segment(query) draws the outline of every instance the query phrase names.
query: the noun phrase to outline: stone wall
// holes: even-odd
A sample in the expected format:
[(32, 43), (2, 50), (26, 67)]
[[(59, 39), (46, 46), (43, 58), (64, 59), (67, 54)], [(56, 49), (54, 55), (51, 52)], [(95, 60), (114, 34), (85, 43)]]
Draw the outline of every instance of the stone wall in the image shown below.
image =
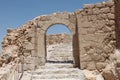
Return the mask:
[(72, 13), (65, 12), (61, 13), (56, 13), (46, 16), (39, 16), (28, 22), (24, 25), (23, 26), (16, 29), (12, 30), (11, 29), (7, 30), (7, 34), (4, 39), (2, 43), (2, 53), (5, 54), (15, 55), (16, 53), (19, 57), (23, 56), (24, 60), (24, 69), (27, 70), (32, 70), (40, 65), (44, 65), (46, 60), (45, 61), (46, 57), (45, 38), (45, 34), (48, 28), (53, 25), (56, 24), (62, 24), (66, 26), (71, 30), (72, 34), (73, 51), (74, 63), (76, 67), (80, 67), (82, 69), (96, 70), (95, 69), (101, 70), (107, 66), (109, 64), (115, 63), (114, 62), (114, 49), (116, 49), (116, 38), (115, 26), (116, 28), (115, 19), (115, 11), (114, 6), (115, 8), (114, 2), (102, 2), (104, 3), (90, 4), (84, 5), (84, 6), (83, 10), (78, 10)]
[(79, 38), (80, 44), (79, 43), (80, 49), (80, 56), (81, 68), (84, 69), (91, 69), (89, 70), (97, 69), (101, 69), (105, 68), (106, 65), (113, 61), (113, 56), (116, 43), (115, 28), (115, 20), (114, 7), (114, 2), (101, 2), (103, 3), (92, 4), (88, 4), (84, 5), (84, 6), (83, 10), (80, 10), (76, 11), (78, 23)]
[[(9, 29), (7, 30), (7, 34), (4, 38), (2, 44), (2, 51), (3, 55), (8, 54), (9, 56), (13, 56), (18, 57), (22, 60), (20, 61), (24, 61), (24, 65), (25, 65), (24, 67), (26, 71), (26, 67), (27, 65), (30, 66), (31, 69), (34, 69), (35, 63), (34, 65), (34, 60), (32, 59), (35, 59), (35, 57), (31, 57), (33, 58), (30, 57), (34, 55), (32, 53), (34, 50), (34, 45), (32, 45), (34, 40), (33, 40), (32, 36), (33, 38), (35, 34), (34, 33), (34, 28), (35, 28), (33, 24), (34, 24), (34, 23), (30, 21), (28, 22), (24, 25), (16, 29)], [(33, 60), (33, 61), (28, 62), (30, 61), (28, 60)], [(23, 60), (24, 59), (26, 60)]]
[(46, 36), (46, 44), (48, 45), (55, 44), (64, 43), (68, 43), (72, 42), (72, 38), (69, 34), (63, 33), (61, 34), (51, 34)]

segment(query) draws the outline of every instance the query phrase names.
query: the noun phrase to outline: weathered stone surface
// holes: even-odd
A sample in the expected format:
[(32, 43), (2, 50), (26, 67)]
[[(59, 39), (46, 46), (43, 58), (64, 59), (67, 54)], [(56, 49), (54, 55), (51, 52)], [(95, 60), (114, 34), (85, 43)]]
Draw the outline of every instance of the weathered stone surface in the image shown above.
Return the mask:
[(66, 33), (62, 34), (58, 34), (52, 35), (47, 35), (46, 40), (47, 45), (55, 44), (66, 43), (70, 43), (72, 40), (71, 36), (68, 34), (64, 34)]
[(31, 71), (35, 69), (35, 65), (33, 64), (24, 64), (24, 68), (22, 68), (26, 71), (32, 70)]
[(100, 13), (109, 13), (110, 11), (110, 9), (111, 8), (108, 7), (100, 9)]
[(85, 3), (84, 8), (94, 8), (95, 5), (93, 4), (86, 4)]
[[(81, 68), (81, 69), (85, 69), (94, 70), (99, 69), (101, 70), (106, 67), (106, 63), (107, 64), (113, 63), (115, 66), (115, 58), (111, 57), (114, 53), (114, 49), (117, 47), (119, 49), (120, 38), (119, 37), (119, 17), (120, 9), (118, 5), (117, 7), (115, 6), (119, 4), (117, 2), (116, 5), (112, 2), (102, 2), (104, 3), (90, 4), (84, 5), (84, 6), (83, 10), (80, 10), (72, 13), (64, 12), (60, 13), (56, 13), (49, 15), (39, 16), (28, 22), (24, 25), (18, 28), (13, 30), (9, 29), (7, 32), (7, 34), (4, 38), (2, 44), (2, 53), (5, 54), (7, 53), (13, 56), (13, 55), (22, 56), (24, 57), (24, 62), (25, 70), (32, 70), (37, 66), (45, 65), (46, 59), (46, 45), (48, 44), (65, 43), (71, 41), (72, 41), (73, 51), (73, 55), (74, 65)], [(56, 24), (62, 24), (66, 26), (71, 31), (72, 35), (72, 40), (68, 35), (64, 34), (62, 34), (55, 36), (45, 36), (48, 29), (50, 27)], [(5, 61), (0, 60), (0, 66), (4, 66), (6, 59)], [(119, 9), (115, 9), (115, 8), (119, 8)]]
[(104, 69), (105, 68), (107, 64), (102, 62), (98, 62), (97, 64), (96, 62), (96, 66), (98, 70)]
[(87, 62), (87, 68), (88, 70), (92, 70), (96, 69), (96, 65), (94, 61), (90, 61), (92, 62)]
[(104, 70), (102, 74), (105, 80), (117, 80), (116, 76), (114, 75), (112, 71), (108, 70), (109, 71), (106, 70), (105, 72)]

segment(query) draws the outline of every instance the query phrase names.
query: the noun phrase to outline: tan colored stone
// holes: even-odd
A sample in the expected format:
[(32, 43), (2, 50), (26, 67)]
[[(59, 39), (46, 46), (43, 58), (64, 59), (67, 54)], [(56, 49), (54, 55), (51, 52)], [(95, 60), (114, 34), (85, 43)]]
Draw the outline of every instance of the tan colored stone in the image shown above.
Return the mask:
[(105, 5), (110, 7), (114, 5), (114, 2), (113, 1), (109, 1), (105, 3)]
[(108, 13), (108, 15), (107, 13), (108, 19), (115, 19), (115, 14)]
[(117, 80), (116, 76), (114, 75), (112, 71), (108, 70), (104, 71), (103, 70), (102, 76), (103, 76), (105, 80)]
[(97, 62), (96, 65), (97, 69), (100, 70), (104, 69), (105, 68), (107, 64), (102, 62)]
[[(118, 44), (117, 48), (119, 48), (119, 28), (118, 30), (119, 24), (119, 7), (119, 2), (117, 2), (115, 6), (113, 2), (102, 2), (104, 3), (90, 4), (84, 5), (84, 6), (83, 10), (78, 11), (74, 12), (61, 12), (48, 15), (39, 16), (34, 19), (29, 21), (24, 25), (18, 28), (13, 30), (9, 30), (2, 43), (2, 53), (5, 54), (7, 53), (13, 55), (17, 54), (17, 56), (23, 56), (25, 59), (25, 63), (26, 63), (33, 66), (45, 65), (46, 59), (46, 43), (47, 45), (49, 41), (50, 44), (57, 43), (61, 43), (72, 41), (73, 51), (74, 65), (83, 69), (88, 68), (86, 69), (94, 70), (97, 68), (103, 68), (104, 64), (108, 63), (115, 62), (110, 56), (110, 54), (114, 54), (113, 51), (116, 47), (116, 43)], [(47, 43), (46, 42), (46, 35), (45, 37), (47, 31), (51, 26), (57, 24), (62, 24), (66, 26), (71, 31), (73, 40), (68, 37), (63, 35), (59, 35), (62, 37), (58, 37), (53, 40), (49, 39)], [(28, 57), (34, 58), (35, 56), (35, 59), (28, 59)], [(33, 62), (36, 60), (40, 60), (40, 62)], [(27, 50), (29, 50), (29, 52), (23, 52)], [(53, 37), (48, 37), (53, 39)]]
[(94, 61), (89, 61), (91, 62), (87, 62), (87, 69), (90, 70), (95, 70), (96, 69), (96, 65)]
[(96, 6), (93, 4), (86, 4), (85, 3), (84, 8), (94, 8)]
[(105, 7), (105, 8), (100, 9), (100, 13), (109, 13), (110, 12), (110, 8), (109, 7)]
[(24, 64), (24, 68), (23, 69), (24, 71), (28, 71), (31, 70), (31, 71), (35, 69), (35, 65), (33, 64)]
[(97, 3), (96, 2), (95, 7), (100, 8), (102, 8), (106, 6), (102, 3)]

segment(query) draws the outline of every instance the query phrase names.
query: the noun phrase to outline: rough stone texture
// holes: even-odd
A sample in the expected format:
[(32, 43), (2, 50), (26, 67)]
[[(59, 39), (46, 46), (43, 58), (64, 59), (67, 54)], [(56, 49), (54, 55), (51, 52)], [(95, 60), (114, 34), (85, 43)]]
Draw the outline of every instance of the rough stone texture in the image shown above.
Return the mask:
[[(115, 64), (114, 50), (117, 48), (119, 51), (120, 47), (120, 33), (119, 29), (120, 25), (120, 2), (119, 0), (115, 0), (115, 4), (111, 1), (94, 4), (89, 4), (84, 6), (83, 10), (78, 10), (72, 13), (64, 12), (60, 13), (56, 13), (49, 15), (47, 15), (39, 16), (28, 22), (24, 25), (16, 29), (9, 29), (7, 30), (7, 34), (4, 38), (2, 44), (2, 53), (5, 54), (13, 55), (17, 54), (18, 57), (23, 56), (24, 56), (24, 65), (34, 65), (32, 66), (37, 67), (40, 65), (45, 65), (46, 59), (46, 36), (45, 36), (47, 29), (53, 25), (58, 24), (62, 24), (68, 27), (68, 28), (71, 32), (72, 33), (73, 53), (74, 66), (83, 69), (96, 70), (96, 69), (100, 71), (104, 68), (109, 64)], [(31, 69), (31, 66), (27, 66), (27, 69)], [(29, 59), (31, 59), (30, 61), (29, 63)]]
[(70, 62), (68, 63), (73, 63), (73, 54), (72, 43), (68, 42), (70, 43), (63, 43), (57, 44), (47, 45), (47, 61), (56, 62), (60, 62), (58, 63), (62, 62), (65, 63)]
[(62, 34), (58, 34), (48, 35), (46, 37), (46, 44), (48, 45), (55, 44), (64, 43), (68, 43), (72, 42), (72, 37), (68, 34), (64, 34), (66, 33)]
[[(109, 60), (110, 59), (110, 55), (114, 54), (115, 45), (116, 45), (115, 27), (115, 14), (111, 12), (111, 8), (115, 7), (114, 6), (114, 2), (108, 2), (104, 3), (100, 3), (93, 5), (85, 5), (83, 10), (77, 11), (76, 12), (78, 23), (77, 22), (78, 28), (79, 36), (78, 34), (80, 46), (79, 48), (80, 52), (80, 56), (81, 68), (83, 69), (87, 69), (91, 70), (98, 69), (98, 70), (104, 68), (105, 68), (106, 64)], [(89, 11), (93, 11), (91, 13), (91, 15)], [(115, 60), (114, 59), (110, 61), (110, 62)]]
[(105, 80), (117, 80), (116, 75), (115, 77), (113, 73), (111, 72), (113, 71), (108, 70), (110, 71), (103, 71), (103, 73), (102, 74)]

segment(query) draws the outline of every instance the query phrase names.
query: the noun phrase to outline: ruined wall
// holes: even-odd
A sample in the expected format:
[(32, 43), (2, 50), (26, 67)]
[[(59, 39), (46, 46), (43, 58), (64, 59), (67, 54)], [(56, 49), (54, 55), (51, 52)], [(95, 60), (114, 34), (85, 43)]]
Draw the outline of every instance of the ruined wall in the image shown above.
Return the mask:
[(72, 38), (71, 35), (64, 33), (60, 34), (51, 34), (46, 36), (46, 44), (49, 45), (54, 44), (67, 43), (71, 43), (72, 42)]
[(100, 70), (106, 67), (107, 64), (113, 63), (114, 59), (114, 51), (116, 43), (115, 28), (116, 27), (115, 22), (114, 2), (102, 2), (104, 3), (100, 3), (87, 5), (84, 6), (83, 10), (78, 10), (73, 13), (69, 13), (65, 12), (61, 13), (56, 13), (51, 15), (45, 16), (39, 16), (30, 21), (21, 27), (17, 29), (13, 30), (8, 30), (8, 32), (3, 41), (2, 46), (3, 47), (2, 52), (4, 55), (5, 53), (12, 54), (16, 54), (19, 56), (23, 56), (24, 58), (24, 69), (27, 70), (29, 69), (32, 70), (39, 65), (44, 65), (46, 61), (45, 60), (46, 56), (45, 39), (46, 41), (45, 36), (46, 32), (49, 27), (56, 24), (62, 24), (68, 27), (72, 33), (73, 53), (74, 61), (75, 59), (74, 63), (76, 67), (80, 67), (82, 69), (87, 69), (92, 70), (96, 69)]
[[(34, 35), (35, 30), (34, 32), (35, 26), (33, 25), (34, 23), (30, 21), (28, 22), (22, 26), (16, 29), (9, 29), (7, 30), (7, 34), (4, 38), (2, 44), (2, 53), (3, 55), (8, 54), (8, 55), (13, 57), (13, 56), (18, 57), (23, 61), (24, 61), (25, 64), (23, 65), (25, 65), (24, 68), (26, 71), (26, 68), (30, 69), (28, 68), (34, 69), (34, 61), (35, 57), (31, 58), (30, 57), (34, 55), (32, 54), (35, 49), (34, 50), (34, 45), (32, 45), (34, 41), (33, 38), (35, 34)], [(31, 67), (27, 67), (28, 66), (29, 66)], [(32, 61), (29, 61), (30, 60)]]
[[(58, 24), (62, 24), (68, 27), (71, 31), (74, 38), (73, 39), (75, 41), (77, 41), (75, 37), (78, 37), (76, 36), (74, 37), (76, 34), (75, 29), (76, 31), (76, 19), (74, 14), (73, 13), (69, 13), (66, 12), (62, 13), (56, 13), (51, 15), (45, 16), (39, 16), (28, 22), (24, 25), (16, 29), (12, 30), (8, 30), (8, 32), (4, 39), (2, 43), (2, 53), (5, 54), (13, 55), (17, 54), (18, 57), (21, 57), (25, 59), (20, 59), (24, 61), (24, 70), (32, 70), (37, 67), (41, 65), (44, 65), (46, 61), (46, 40), (45, 36), (48, 28), (52, 26), (53, 25)], [(79, 51), (75, 51), (77, 52), (74, 54), (78, 54), (78, 55), (74, 55), (76, 56), (74, 60), (75, 60), (76, 63), (74, 64), (79, 64), (79, 60), (76, 57), (80, 57), (78, 56)], [(76, 48), (76, 46), (73, 47)]]
[(64, 25), (71, 31), (72, 35), (72, 43), (74, 43), (73, 48), (73, 49), (74, 65), (78, 67), (79, 67), (79, 62), (80, 64), (79, 59), (79, 53), (78, 46), (75, 45), (78, 45), (78, 41), (77, 36), (78, 35), (76, 29), (77, 31), (76, 20), (76, 15), (73, 13), (63, 12), (61, 13), (55, 13), (47, 16), (43, 15), (45, 16), (39, 16), (34, 19), (37, 25), (36, 31), (36, 35), (37, 37), (35, 42), (36, 46), (36, 51), (39, 61), (42, 61), (43, 64), (41, 65), (44, 65), (46, 61), (45, 58), (46, 60), (46, 50), (45, 39), (46, 41), (45, 37), (47, 30), (53, 25), (58, 24), (62, 24)]
[(89, 70), (97, 69), (101, 69), (105, 68), (106, 65), (113, 62), (113, 55), (115, 47), (116, 42), (115, 31), (115, 20), (114, 7), (114, 2), (104, 2), (95, 4), (90, 4), (84, 5), (84, 6), (83, 10), (79, 10), (75, 12), (77, 14), (78, 26), (79, 35), (80, 57), (81, 68), (84, 69), (91, 69)]

